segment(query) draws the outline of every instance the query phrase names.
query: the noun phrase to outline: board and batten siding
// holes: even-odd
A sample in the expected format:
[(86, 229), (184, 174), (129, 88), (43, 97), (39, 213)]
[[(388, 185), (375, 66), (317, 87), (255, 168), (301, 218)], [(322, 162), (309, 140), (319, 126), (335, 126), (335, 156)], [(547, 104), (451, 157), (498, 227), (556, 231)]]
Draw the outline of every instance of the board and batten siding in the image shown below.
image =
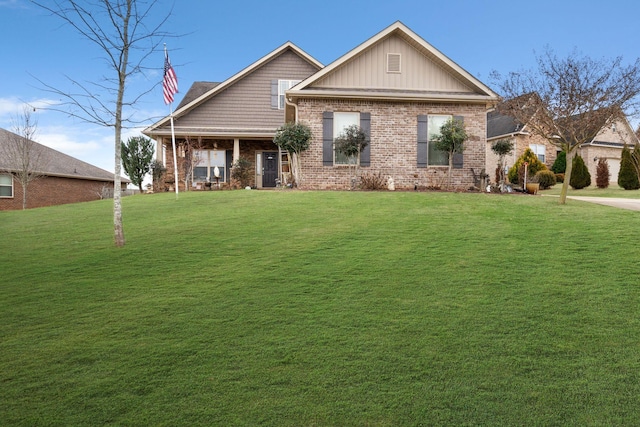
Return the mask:
[(255, 129), (271, 128), (276, 129), (284, 123), (284, 110), (275, 109), (271, 108), (271, 82), (275, 79), (303, 80), (315, 72), (317, 68), (289, 49), (269, 62), (263, 65), (242, 79), (228, 87), (211, 99), (204, 102), (183, 116), (178, 118), (175, 123), (176, 129), (187, 128), (202, 128)]
[[(461, 93), (474, 93), (473, 89), (464, 84), (442, 68), (435, 57), (429, 57), (419, 51), (400, 36), (393, 35), (361, 53), (358, 57), (313, 84), (313, 88), (343, 88), (430, 91)], [(388, 54), (400, 54), (400, 72), (387, 72), (387, 66)]]

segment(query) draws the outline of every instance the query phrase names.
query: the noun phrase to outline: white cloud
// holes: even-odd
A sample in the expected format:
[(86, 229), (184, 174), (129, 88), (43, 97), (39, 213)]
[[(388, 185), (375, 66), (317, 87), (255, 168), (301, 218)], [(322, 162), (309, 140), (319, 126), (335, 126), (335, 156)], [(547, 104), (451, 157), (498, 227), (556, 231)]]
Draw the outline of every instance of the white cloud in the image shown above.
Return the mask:
[(11, 127), (16, 118), (22, 116), (26, 108), (30, 112), (38, 113), (36, 115), (44, 114), (49, 111), (46, 109), (52, 107), (59, 102), (45, 98), (40, 98), (27, 101), (22, 100), (16, 97), (9, 97), (7, 98), (0, 98), (0, 127), (9, 128)]

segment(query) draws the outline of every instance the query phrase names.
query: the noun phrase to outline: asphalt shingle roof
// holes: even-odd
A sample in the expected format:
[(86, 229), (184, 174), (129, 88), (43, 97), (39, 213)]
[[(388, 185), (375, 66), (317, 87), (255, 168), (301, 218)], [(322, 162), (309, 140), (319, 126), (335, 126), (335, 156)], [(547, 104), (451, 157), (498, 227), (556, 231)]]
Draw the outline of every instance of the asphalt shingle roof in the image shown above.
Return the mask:
[[(54, 176), (103, 181), (114, 181), (114, 174), (110, 172), (65, 154), (36, 142), (34, 148), (40, 150), (42, 158), (47, 159), (43, 163), (43, 170), (39, 171), (45, 175)], [(13, 165), (9, 164), (9, 159), (3, 153), (4, 146), (16, 138), (24, 139), (16, 134), (8, 131), (4, 129), (0, 129), (0, 170), (8, 171), (17, 169), (17, 165)], [(123, 177), (121, 182), (126, 183), (131, 182)]]

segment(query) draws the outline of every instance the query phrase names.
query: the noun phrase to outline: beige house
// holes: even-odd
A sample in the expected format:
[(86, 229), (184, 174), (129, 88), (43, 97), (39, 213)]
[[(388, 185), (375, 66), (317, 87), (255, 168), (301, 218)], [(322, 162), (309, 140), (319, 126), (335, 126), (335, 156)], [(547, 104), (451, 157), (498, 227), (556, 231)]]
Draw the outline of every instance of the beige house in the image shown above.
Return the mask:
[[(276, 129), (287, 121), (297, 121), (310, 126), (313, 137), (310, 148), (301, 155), (303, 177), (301, 187), (312, 189), (334, 189), (349, 188), (351, 183), (351, 164), (357, 160), (345, 158), (334, 151), (334, 140), (348, 125), (357, 124), (366, 132), (369, 144), (359, 157), (360, 174), (380, 174), (384, 179), (393, 178), (396, 188), (410, 189), (442, 186), (447, 175), (448, 155), (433, 149), (433, 138), (447, 119), (454, 117), (463, 120), (469, 136), (464, 154), (455, 156), (452, 183), (457, 188), (468, 188), (475, 184), (474, 177), (485, 167), (486, 123), (487, 112), (499, 99), (493, 91), (400, 22), (396, 22), (325, 67), (291, 43), (287, 43), (221, 84), (200, 82), (194, 84), (176, 110), (174, 123), (181, 178), (193, 167), (192, 188), (202, 188), (211, 179), (214, 166), (223, 171), (222, 181), (228, 182), (231, 164), (240, 157), (248, 159), (255, 168), (255, 188), (273, 187), (287, 178), (287, 156), (280, 153), (272, 141)], [(173, 183), (170, 118), (166, 117), (143, 132), (157, 141), (159, 153), (168, 168), (167, 187)]]
[(360, 156), (361, 174), (378, 174), (394, 180), (396, 188), (440, 187), (445, 183), (448, 167), (447, 155), (434, 149), (433, 138), (447, 119), (454, 117), (463, 120), (469, 137), (464, 153), (455, 157), (452, 184), (457, 188), (468, 188), (474, 185), (474, 173), (478, 174), (485, 166), (486, 124), (486, 111), (497, 102), (497, 94), (400, 22), (396, 22), (286, 92), (287, 101), (286, 117), (309, 125), (313, 134), (313, 142), (309, 150), (301, 156), (305, 187), (319, 189), (337, 189), (350, 187), (349, 160), (335, 152), (333, 142), (346, 126), (357, 124), (368, 134), (369, 144)]
[[(226, 185), (230, 180), (230, 170), (234, 162), (242, 157), (250, 161), (255, 171), (255, 187), (260, 188), (274, 187), (281, 178), (282, 170), (287, 168), (286, 159), (273, 142), (276, 130), (284, 123), (285, 91), (321, 68), (322, 64), (293, 44), (288, 42), (223, 82), (197, 82), (193, 84), (174, 112), (174, 129), (176, 141), (179, 173), (179, 185), (183, 190), (186, 181), (191, 189), (204, 189), (206, 185), (215, 181), (215, 167), (219, 172), (219, 184)], [(166, 190), (173, 186), (174, 178), (170, 117), (167, 116), (142, 132), (157, 141), (157, 158), (167, 166)]]
[(599, 159), (603, 158), (607, 160), (610, 176), (610, 184), (617, 185), (622, 150), (625, 144), (629, 146), (631, 150), (639, 141), (630, 124), (626, 118), (617, 121), (611, 126), (602, 129), (594, 139), (590, 142), (580, 146), (577, 152), (583, 159), (589, 170), (592, 180), (592, 185), (595, 185), (596, 179), (596, 168)]

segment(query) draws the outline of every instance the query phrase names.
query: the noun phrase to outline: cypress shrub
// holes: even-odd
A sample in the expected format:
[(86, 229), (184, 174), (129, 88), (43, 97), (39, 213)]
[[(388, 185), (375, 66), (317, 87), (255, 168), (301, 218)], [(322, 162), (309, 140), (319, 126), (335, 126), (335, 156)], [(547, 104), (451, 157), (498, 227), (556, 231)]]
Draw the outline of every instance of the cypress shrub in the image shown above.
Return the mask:
[(591, 182), (591, 177), (589, 172), (581, 156), (576, 154), (573, 160), (572, 171), (569, 184), (575, 189), (581, 189), (590, 186)]
[(527, 148), (523, 154), (518, 158), (513, 166), (508, 170), (508, 181), (514, 184), (523, 184), (524, 163), (528, 162), (527, 173), (527, 180), (533, 177), (539, 170), (547, 170), (546, 164), (542, 163), (531, 149)]
[(640, 183), (631, 157), (631, 153), (628, 147), (625, 145), (622, 150), (621, 157), (620, 169), (618, 177), (618, 185), (626, 190), (631, 190), (640, 188)]
[(537, 172), (535, 176), (535, 180), (539, 183), (540, 189), (544, 190), (549, 188), (556, 184), (556, 176), (552, 171), (548, 170), (542, 170)]
[(609, 184), (610, 174), (607, 160), (603, 158), (599, 158), (596, 170), (596, 184), (597, 188), (601, 188), (603, 189), (608, 188)]
[(566, 170), (566, 152), (562, 151), (560, 152), (559, 152), (551, 168), (552, 171), (557, 174), (564, 174)]

